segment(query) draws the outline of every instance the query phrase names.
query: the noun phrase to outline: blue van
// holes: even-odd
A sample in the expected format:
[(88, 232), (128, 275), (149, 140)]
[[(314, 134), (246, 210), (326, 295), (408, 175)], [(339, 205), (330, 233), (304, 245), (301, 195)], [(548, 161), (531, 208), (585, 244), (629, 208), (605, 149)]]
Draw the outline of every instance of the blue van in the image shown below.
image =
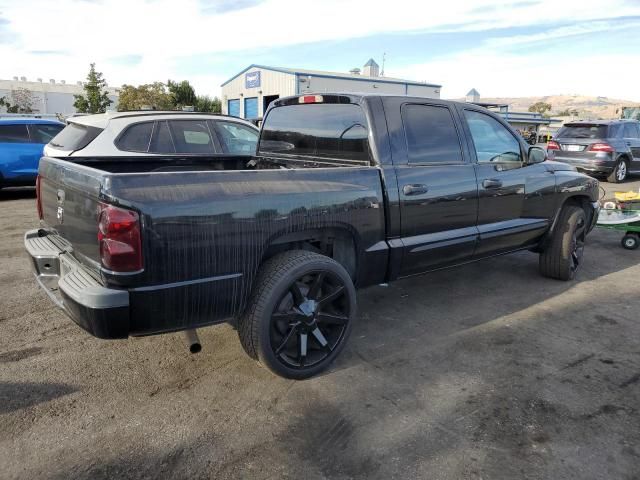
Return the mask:
[(32, 118), (0, 118), (0, 187), (35, 185), (39, 161), (43, 153), (44, 146), (66, 126), (62, 123), (57, 121)]

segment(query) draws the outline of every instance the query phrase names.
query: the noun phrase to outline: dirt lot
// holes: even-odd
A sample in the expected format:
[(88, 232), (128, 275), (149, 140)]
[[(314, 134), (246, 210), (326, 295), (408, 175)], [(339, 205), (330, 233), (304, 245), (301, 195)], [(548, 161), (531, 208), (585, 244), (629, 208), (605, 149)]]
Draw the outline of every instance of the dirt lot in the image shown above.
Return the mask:
[[(33, 280), (22, 247), (22, 232), (37, 225), (32, 191), (0, 192), (0, 478), (328, 478), (640, 479), (640, 251), (622, 250), (619, 233), (597, 230), (589, 237), (584, 268), (575, 282), (565, 283), (541, 278), (537, 272), (537, 256), (530, 253), (512, 255), (360, 292), (360, 319), (347, 349), (330, 372), (311, 381), (293, 382), (274, 377), (245, 356), (231, 327), (225, 325), (202, 330), (203, 353), (189, 355), (179, 334), (111, 342), (92, 338), (55, 309)], [(638, 180), (624, 188), (640, 188)]]

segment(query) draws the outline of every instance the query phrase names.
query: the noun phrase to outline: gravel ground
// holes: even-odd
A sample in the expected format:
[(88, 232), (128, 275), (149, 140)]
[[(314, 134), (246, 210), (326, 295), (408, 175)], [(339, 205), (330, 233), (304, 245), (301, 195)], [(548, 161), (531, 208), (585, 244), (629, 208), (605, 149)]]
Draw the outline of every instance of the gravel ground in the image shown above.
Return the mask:
[[(22, 234), (37, 224), (32, 190), (0, 191), (0, 284), (3, 290), (0, 300), (0, 478), (14, 478), (276, 478), (583, 479), (640, 479), (640, 251), (622, 250), (619, 233), (596, 229), (588, 239), (585, 263), (577, 281), (565, 283), (542, 278), (537, 274), (537, 256), (526, 252), (361, 291), (359, 295), (360, 315), (349, 344), (330, 372), (312, 380), (297, 382), (278, 379), (246, 357), (231, 326), (202, 329), (203, 352), (190, 356), (179, 334), (115, 341), (95, 340), (66, 318), (36, 286), (23, 252)], [(624, 185), (624, 189), (640, 188), (638, 181)]]

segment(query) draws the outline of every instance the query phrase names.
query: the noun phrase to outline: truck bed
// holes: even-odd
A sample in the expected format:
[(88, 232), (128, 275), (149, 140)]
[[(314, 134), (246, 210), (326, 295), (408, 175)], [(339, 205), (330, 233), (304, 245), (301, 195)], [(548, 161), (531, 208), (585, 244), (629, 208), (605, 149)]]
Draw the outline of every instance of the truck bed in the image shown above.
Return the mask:
[[(359, 256), (370, 256), (386, 262), (384, 207), (380, 171), (375, 167), (311, 168), (286, 169), (281, 167), (260, 165), (258, 169), (217, 169), (224, 159), (193, 159), (189, 165), (180, 159), (125, 161), (118, 159), (76, 159), (72, 162), (45, 157), (40, 162), (40, 194), (43, 210), (43, 229), (47, 235), (60, 238), (72, 246), (70, 254), (89, 269), (102, 285), (129, 290), (130, 298), (131, 334), (147, 334), (181, 329), (218, 322), (236, 314), (245, 303), (259, 265), (268, 248), (277, 243), (279, 238), (291, 238), (298, 231), (318, 230), (318, 236), (331, 236), (333, 231), (349, 231)], [(133, 274), (114, 274), (101, 267), (97, 235), (100, 204), (109, 204), (131, 209), (139, 213), (142, 226), (142, 246), (145, 269)], [(373, 282), (385, 281), (363, 271), (359, 276)], [(252, 159), (234, 159), (236, 166)], [(357, 262), (365, 269), (373, 262)]]

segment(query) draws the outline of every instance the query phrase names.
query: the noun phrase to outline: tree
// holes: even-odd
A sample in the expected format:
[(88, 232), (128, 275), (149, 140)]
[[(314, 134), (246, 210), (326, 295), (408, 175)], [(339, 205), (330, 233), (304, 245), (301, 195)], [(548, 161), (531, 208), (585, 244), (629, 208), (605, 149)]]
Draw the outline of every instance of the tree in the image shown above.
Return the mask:
[(528, 109), (529, 112), (535, 112), (540, 114), (544, 116), (546, 112), (551, 110), (552, 106), (551, 104), (540, 101), (539, 101), (530, 106)]
[(195, 111), (202, 112), (221, 113), (221, 100), (217, 97), (212, 98), (206, 95), (196, 97), (195, 107)]
[(119, 94), (118, 111), (125, 111), (146, 109), (159, 110), (171, 110), (174, 108), (173, 99), (165, 84), (161, 82), (153, 82), (155, 83), (141, 85), (137, 87), (130, 85), (123, 85)]
[(33, 94), (30, 90), (23, 88), (19, 88), (11, 91), (11, 102), (7, 101), (6, 97), (0, 97), (0, 106), (5, 106), (7, 110), (7, 113), (34, 113), (33, 106), (34, 101)]
[(171, 80), (168, 80), (167, 85), (173, 101), (173, 106), (177, 109), (187, 106), (196, 106), (196, 95), (194, 89), (186, 79), (180, 82), (175, 82)]
[(91, 63), (89, 72), (87, 76), (87, 81), (84, 85), (85, 95), (74, 95), (75, 101), (74, 106), (79, 113), (104, 113), (108, 106), (113, 102), (108, 97), (108, 93), (105, 89), (107, 84), (103, 76), (102, 72), (97, 72), (95, 68), (95, 63)]

